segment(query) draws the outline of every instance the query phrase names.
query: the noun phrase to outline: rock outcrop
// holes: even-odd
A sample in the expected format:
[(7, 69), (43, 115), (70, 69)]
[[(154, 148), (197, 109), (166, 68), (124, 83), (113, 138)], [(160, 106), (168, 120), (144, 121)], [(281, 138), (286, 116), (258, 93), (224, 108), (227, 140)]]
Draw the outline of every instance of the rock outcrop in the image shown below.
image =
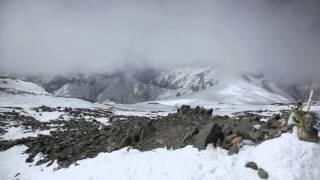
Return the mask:
[[(188, 145), (192, 145), (200, 150), (205, 149), (208, 144), (221, 147), (230, 151), (229, 155), (238, 153), (243, 141), (249, 142), (257, 144), (268, 139), (278, 137), (281, 132), (281, 128), (275, 125), (273, 121), (277, 121), (278, 117), (272, 117), (268, 122), (258, 121), (262, 117), (258, 115), (253, 115), (248, 112), (243, 113), (234, 117), (222, 116), (212, 116), (212, 110), (207, 110), (200, 107), (191, 108), (190, 106), (183, 106), (177, 110), (177, 112), (164, 117), (150, 118), (145, 117), (117, 116), (108, 111), (96, 109), (82, 109), (62, 108), (58, 107), (54, 108), (42, 106), (33, 110), (40, 112), (48, 112), (57, 111), (67, 113), (69, 120), (65, 120), (63, 116), (48, 122), (41, 122), (31, 117), (18, 112), (0, 112), (1, 126), (3, 132), (7, 128), (14, 126), (35, 131), (40, 130), (50, 130), (50, 135), (42, 135), (14, 140), (4, 140), (0, 141), (0, 150), (2, 151), (16, 145), (24, 145), (28, 147), (26, 153), (30, 155), (26, 162), (32, 162), (38, 153), (42, 153), (43, 157), (36, 164), (51, 164), (56, 160), (60, 167), (67, 167), (78, 160), (95, 157), (101, 152), (111, 152), (126, 147), (131, 147), (142, 151), (151, 150), (157, 148), (170, 148), (175, 149), (184, 147)], [(110, 125), (106, 125), (101, 123), (94, 118), (107, 117), (110, 119)], [(89, 119), (83, 118), (89, 116)]]

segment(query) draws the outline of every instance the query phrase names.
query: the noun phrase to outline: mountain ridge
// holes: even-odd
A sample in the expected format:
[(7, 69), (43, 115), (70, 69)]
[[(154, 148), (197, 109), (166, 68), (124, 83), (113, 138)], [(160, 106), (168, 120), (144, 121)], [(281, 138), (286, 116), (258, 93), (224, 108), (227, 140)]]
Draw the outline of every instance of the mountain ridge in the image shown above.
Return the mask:
[[(24, 80), (36, 83), (55, 96), (78, 98), (93, 102), (97, 102), (112, 101), (118, 103), (126, 104), (165, 99), (189, 97), (198, 98), (208, 98), (224, 103), (233, 103), (232, 98), (237, 99), (234, 103), (244, 103), (256, 101), (260, 103), (286, 103), (294, 101), (292, 96), (281, 88), (276, 84), (266, 78), (262, 75), (250, 74), (235, 77), (223, 77), (220, 71), (209, 67), (207, 68), (183, 68), (172, 70), (158, 70), (151, 68), (147, 68), (128, 72), (123, 70), (110, 73), (80, 74), (60, 75), (45, 79), (44, 77), (31, 76), (20, 77)], [(235, 89), (242, 90), (238, 94), (234, 92)], [(229, 89), (233, 86), (233, 90)], [(206, 94), (202, 97), (201, 94)], [(236, 87), (238, 85), (242, 88)]]

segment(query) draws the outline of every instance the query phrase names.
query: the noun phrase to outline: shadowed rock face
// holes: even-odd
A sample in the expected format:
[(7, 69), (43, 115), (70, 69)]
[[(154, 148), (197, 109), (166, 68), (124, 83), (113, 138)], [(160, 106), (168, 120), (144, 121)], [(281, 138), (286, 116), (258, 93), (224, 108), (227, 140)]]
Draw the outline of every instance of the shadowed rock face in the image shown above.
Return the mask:
[[(13, 121), (15, 126), (20, 126), (34, 130), (46, 130), (50, 129), (50, 135), (37, 135), (39, 136), (6, 141), (0, 141), (0, 150), (3, 151), (15, 145), (24, 145), (29, 148), (25, 151), (30, 155), (26, 162), (32, 162), (34, 157), (40, 152), (45, 156), (36, 163), (41, 164), (47, 163), (51, 164), (56, 160), (60, 167), (67, 167), (78, 160), (95, 157), (101, 152), (111, 152), (128, 146), (143, 151), (151, 150), (157, 148), (171, 148), (175, 149), (184, 147), (191, 144), (200, 150), (205, 148), (209, 143), (227, 149), (232, 149), (235, 147), (226, 141), (227, 136), (234, 134), (242, 139), (250, 140), (256, 143), (260, 143), (265, 140), (276, 137), (281, 133), (280, 128), (274, 125), (278, 118), (273, 118), (266, 122), (259, 121), (261, 116), (246, 112), (234, 117), (223, 116), (212, 116), (212, 110), (208, 110), (199, 107), (193, 108), (189, 106), (183, 106), (175, 113), (169, 114), (168, 116), (155, 118), (139, 117), (113, 116), (110, 112), (101, 110), (61, 108), (40, 107), (35, 109), (40, 112), (53, 111), (63, 111), (69, 114), (72, 118), (67, 121), (61, 117), (53, 121), (47, 122), (39, 122), (32, 117), (20, 115), (19, 113), (15, 112), (0, 113), (1, 122), (4, 122), (1, 126), (2, 130), (9, 127)], [(95, 120), (94, 117), (110, 117), (110, 125), (105, 125)], [(93, 117), (91, 121), (82, 117), (85, 113)], [(258, 129), (253, 127), (257, 125), (261, 127)]]

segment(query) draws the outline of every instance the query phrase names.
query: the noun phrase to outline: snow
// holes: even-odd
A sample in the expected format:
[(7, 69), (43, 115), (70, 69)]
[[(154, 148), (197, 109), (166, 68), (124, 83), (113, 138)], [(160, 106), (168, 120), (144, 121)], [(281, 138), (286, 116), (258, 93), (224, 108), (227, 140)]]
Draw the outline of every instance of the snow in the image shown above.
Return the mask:
[[(290, 109), (289, 105), (262, 105), (242, 104), (238, 104), (222, 103), (210, 100), (196, 99), (186, 98), (188, 99), (182, 99), (164, 100), (154, 101), (152, 102), (157, 103), (161, 105), (165, 105), (169, 107), (173, 107), (177, 108), (181, 106), (182, 105), (190, 105), (191, 107), (200, 106), (204, 107), (204, 108), (208, 109), (212, 108), (213, 110), (213, 115), (220, 115), (222, 116), (227, 115), (232, 116), (233, 114), (234, 113), (246, 111), (251, 111), (257, 114), (265, 116), (270, 116), (276, 113), (279, 113), (280, 110), (288, 110)], [(256, 112), (259, 111), (262, 110), (262, 112)], [(142, 104), (146, 104), (144, 103), (139, 103)], [(313, 107), (316, 108), (318, 107)]]
[(96, 118), (95, 120), (102, 123), (102, 124), (106, 125), (110, 125), (109, 120), (110, 122), (110, 119), (106, 117), (102, 117), (100, 118)]
[(0, 88), (6, 89), (10, 91), (14, 90), (24, 92), (36, 94), (47, 95), (49, 95), (49, 93), (47, 92), (41, 87), (33, 83), (28, 82), (17, 79), (5, 78), (0, 78)]
[(146, 116), (150, 117), (161, 116), (165, 116), (172, 112), (176, 111), (176, 108), (177, 107), (164, 104), (159, 104), (161, 103), (157, 101), (154, 101), (150, 102), (146, 102), (134, 104), (113, 104), (113, 113), (117, 115), (134, 116)]
[[(224, 76), (223, 72), (210, 67), (198, 68), (194, 67), (190, 68), (184, 68), (167, 71), (162, 71), (149, 82), (147, 83), (129, 75), (125, 77), (115, 76), (108, 76), (108, 74), (82, 75), (84, 74), (60, 76), (61, 80), (66, 82), (52, 93), (56, 96), (80, 98), (94, 100), (98, 102), (102, 102), (110, 99), (117, 102), (126, 103), (135, 103), (147, 100), (153, 100), (171, 98), (175, 98), (178, 94), (184, 99), (188, 98), (197, 99), (205, 99), (223, 103), (242, 104), (254, 103), (255, 104), (268, 104), (276, 102), (281, 102), (285, 103), (292, 100), (281, 88), (270, 80), (263, 76), (249, 75), (240, 76), (236, 75), (232, 76)], [(59, 77), (57, 77), (56, 81), (59, 81)], [(118, 80), (122, 78), (121, 83)]]
[(274, 179), (306, 179), (310, 180), (315, 179), (319, 179), (320, 175), (320, 169), (316, 167), (320, 167), (320, 145), (315, 143), (311, 143), (298, 140), (297, 136), (294, 134), (283, 134), (282, 137), (274, 140), (264, 142), (261, 146), (259, 146), (252, 151), (252, 156), (258, 164), (260, 164), (271, 172), (277, 173), (273, 175)]
[(30, 109), (30, 108), (42, 106), (42, 105), (52, 107), (58, 107), (58, 106), (62, 107), (85, 108), (96, 108), (100, 107), (103, 108), (107, 108), (111, 106), (99, 104), (89, 102), (81, 99), (71, 98), (55, 97), (49, 94), (41, 87), (33, 83), (22, 81), (22, 80), (6, 78), (0, 78), (0, 88), (8, 89), (14, 92), (18, 92), (20, 91), (29, 93), (12, 93), (5, 91), (0, 92), (0, 107), (20, 107), (26, 109)]
[[(181, 99), (197, 99), (215, 101), (215, 102), (233, 104), (260, 104), (283, 103), (287, 103), (293, 100), (284, 93), (284, 92), (273, 83), (265, 78), (252, 75), (246, 75), (245, 78), (240, 76), (228, 77), (223, 77), (222, 73), (216, 70), (209, 68), (185, 68), (161, 73), (157, 79), (158, 83), (163, 81), (170, 84), (173, 88), (169, 89), (158, 98), (161, 99), (170, 99), (174, 98)], [(192, 87), (200, 87), (199, 91), (194, 91)], [(177, 92), (182, 95), (180, 97), (176, 97)]]
[(221, 149), (216, 149), (210, 146), (205, 150), (200, 151), (190, 146), (178, 150), (156, 149), (152, 151), (142, 152), (125, 148), (111, 153), (101, 153), (96, 157), (92, 159), (87, 159), (79, 161), (77, 166), (73, 165), (67, 169), (53, 170), (58, 166), (54, 163), (52, 167), (45, 167), (45, 165), (35, 166), (24, 162), (28, 156), (22, 152), (27, 148), (24, 146), (17, 146), (0, 153), (0, 175), (3, 180), (15, 179), (14, 176), (19, 173), (18, 179), (31, 179), (35, 180), (50, 179), (58, 179), (97, 180), (106, 178), (119, 180), (124, 179), (140, 180), (157, 179), (170, 179), (174, 180), (181, 179), (185, 180), (200, 179), (221, 179), (230, 180), (237, 179), (250, 180), (259, 179), (256, 171), (244, 167), (248, 161), (253, 161), (257, 162), (258, 166), (263, 168), (269, 172), (270, 180), (276, 180), (280, 179), (295, 180), (305, 179), (310, 180), (318, 180), (320, 173), (320, 154), (320, 148), (319, 144), (303, 142), (298, 140), (294, 134), (284, 134), (279, 138), (267, 141), (255, 147), (253, 146), (247, 146), (241, 150), (238, 155), (228, 156), (226, 151)]
[(157, 102), (164, 105), (179, 106), (192, 103), (193, 102), (197, 100), (193, 99), (177, 99), (175, 100), (165, 100), (159, 101)]
[(27, 130), (21, 127), (21, 126), (19, 127), (11, 127), (5, 130), (9, 131), (8, 132), (1, 136), (0, 139), (1, 140), (11, 140), (23, 138), (30, 137), (36, 137), (40, 134), (45, 135), (50, 135), (50, 131), (54, 129), (49, 130), (39, 131), (40, 130), (35, 131)]
[(47, 112), (35, 113), (34, 112), (33, 117), (39, 121), (44, 122), (48, 122), (48, 121), (57, 119), (62, 115), (65, 113), (61, 112), (53, 111), (55, 112)]
[[(208, 109), (213, 108), (213, 115), (218, 115), (222, 116), (226, 115), (230, 116), (234, 116), (234, 112), (235, 113), (246, 111), (252, 111), (252, 113), (258, 114), (264, 116), (270, 116), (276, 113), (278, 113), (282, 110), (288, 110), (290, 109), (289, 105), (254, 105), (246, 104), (248, 105), (240, 104), (229, 104), (221, 103), (213, 101), (200, 99), (194, 99), (188, 98), (184, 99), (174, 99), (153, 101), (137, 103), (138, 104), (113, 104), (112, 107), (113, 113), (117, 115), (134, 116), (146, 116), (150, 117), (161, 116), (165, 116), (170, 113), (174, 112), (182, 105), (190, 105), (191, 107), (200, 106)], [(260, 112), (258, 111), (263, 110)], [(320, 113), (320, 107), (319, 110)]]
[(277, 103), (287, 103), (292, 102), (287, 98), (278, 94), (273, 93), (266, 90), (253, 84), (246, 82), (243, 80), (227, 80), (220, 82), (214, 86), (201, 91), (190, 94), (185, 95), (176, 99), (197, 99), (229, 104), (250, 105), (259, 105)]
[(168, 83), (172, 87), (168, 87), (165, 92), (159, 96), (159, 99), (175, 97), (177, 93), (180, 93), (181, 95), (193, 93), (193, 87), (199, 87), (200, 89), (212, 86), (217, 83), (217, 73), (214, 69), (210, 68), (196, 68), (192, 67), (194, 68), (181, 68), (173, 70), (166, 72), (161, 72), (157, 78), (154, 80), (159, 83), (164, 82)]

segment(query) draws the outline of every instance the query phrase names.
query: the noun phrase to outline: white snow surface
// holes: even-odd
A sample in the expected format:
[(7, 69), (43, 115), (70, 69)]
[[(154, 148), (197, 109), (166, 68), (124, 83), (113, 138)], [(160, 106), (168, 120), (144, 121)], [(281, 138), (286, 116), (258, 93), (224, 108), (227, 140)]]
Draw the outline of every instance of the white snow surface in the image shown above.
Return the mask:
[(23, 138), (30, 137), (36, 137), (40, 134), (44, 135), (48, 135), (50, 134), (50, 130), (38, 131), (33, 131), (27, 130), (23, 128), (21, 126), (19, 127), (11, 127), (7, 129), (8, 132), (1, 136), (0, 135), (0, 140), (11, 140)]
[(37, 180), (50, 179), (66, 179), (89, 180), (110, 179), (125, 180), (129, 179), (136, 180), (162, 179), (173, 180), (193, 180), (193, 179), (206, 180), (219, 179), (232, 180), (236, 179), (249, 180), (259, 179), (256, 171), (244, 167), (248, 161), (255, 161), (261, 167), (268, 171), (270, 180), (298, 180), (302, 179), (311, 180), (318, 180), (320, 176), (320, 148), (319, 144), (303, 142), (298, 140), (294, 134), (284, 134), (279, 138), (267, 141), (257, 146), (247, 146), (242, 149), (238, 155), (228, 156), (226, 151), (221, 149), (216, 149), (210, 146), (205, 150), (200, 151), (190, 146), (178, 150), (156, 149), (152, 151), (142, 152), (135, 150), (127, 150), (126, 148), (110, 153), (101, 153), (96, 157), (92, 159), (87, 159), (79, 161), (77, 166), (73, 165), (66, 169), (54, 170), (57, 166), (55, 163), (50, 167), (30, 165), (24, 162), (28, 156), (22, 152), (27, 148), (24, 146), (17, 146), (0, 153), (0, 176), (2, 180), (16, 179), (13, 177), (18, 173), (20, 173), (16, 178)]
[(288, 103), (291, 101), (288, 98), (278, 94), (270, 92), (260, 87), (242, 80), (226, 80), (223, 82), (221, 82), (214, 86), (201, 91), (190, 94), (185, 95), (179, 98), (186, 99), (198, 99), (214, 101), (222, 103), (246, 105), (248, 104), (257, 105), (266, 104), (279, 103)]
[(47, 92), (41, 87), (33, 83), (28, 82), (17, 79), (5, 78), (0, 78), (0, 88), (7, 89), (5, 90), (12, 91), (17, 91), (29, 93), (41, 95), (49, 95), (49, 93)]

